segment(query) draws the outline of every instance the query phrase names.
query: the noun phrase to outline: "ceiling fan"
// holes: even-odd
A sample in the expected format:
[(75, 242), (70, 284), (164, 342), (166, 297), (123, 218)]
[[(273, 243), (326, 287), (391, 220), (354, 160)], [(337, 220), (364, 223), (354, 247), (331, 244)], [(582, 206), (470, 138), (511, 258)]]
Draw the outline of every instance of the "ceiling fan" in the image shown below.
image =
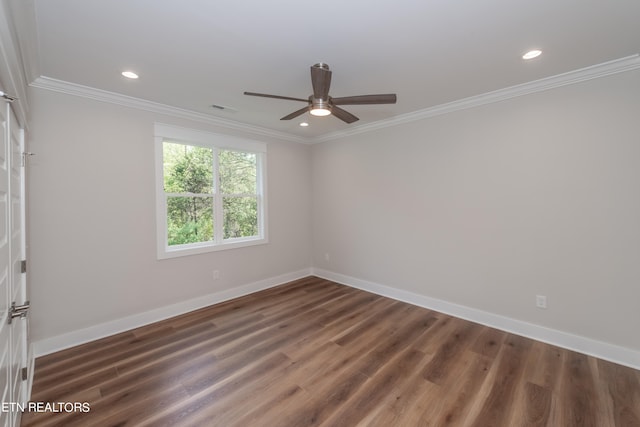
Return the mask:
[(396, 94), (377, 94), (342, 97), (337, 98), (329, 96), (329, 91), (332, 73), (326, 63), (318, 63), (310, 67), (311, 71), (311, 79), (313, 90), (313, 94), (306, 99), (250, 92), (244, 92), (245, 95), (271, 98), (306, 102), (307, 106), (281, 118), (281, 120), (290, 120), (303, 114), (308, 111), (315, 116), (326, 116), (332, 114), (339, 119), (347, 123), (352, 123), (360, 119), (338, 106), (343, 105), (384, 104), (395, 104), (397, 99)]

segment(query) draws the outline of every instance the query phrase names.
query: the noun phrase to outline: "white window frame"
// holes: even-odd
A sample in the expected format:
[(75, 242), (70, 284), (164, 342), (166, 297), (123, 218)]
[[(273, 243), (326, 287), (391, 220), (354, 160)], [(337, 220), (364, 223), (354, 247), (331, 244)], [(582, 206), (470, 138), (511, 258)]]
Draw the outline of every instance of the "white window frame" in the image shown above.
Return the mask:
[[(156, 178), (156, 219), (157, 241), (157, 259), (164, 259), (263, 244), (268, 243), (267, 232), (266, 160), (267, 144), (262, 142), (203, 131), (190, 129), (155, 122), (154, 127)], [(257, 177), (258, 227), (258, 236), (222, 239), (222, 197), (219, 186), (219, 179), (214, 186), (214, 221), (215, 225), (213, 241), (168, 246), (167, 219), (167, 194), (164, 189), (163, 143), (167, 141), (205, 147), (213, 149), (215, 159), (219, 150), (231, 150), (249, 152), (256, 154), (257, 169), (256, 173)], [(214, 179), (218, 178), (218, 171), (214, 169)], [(218, 165), (216, 160), (213, 165)]]

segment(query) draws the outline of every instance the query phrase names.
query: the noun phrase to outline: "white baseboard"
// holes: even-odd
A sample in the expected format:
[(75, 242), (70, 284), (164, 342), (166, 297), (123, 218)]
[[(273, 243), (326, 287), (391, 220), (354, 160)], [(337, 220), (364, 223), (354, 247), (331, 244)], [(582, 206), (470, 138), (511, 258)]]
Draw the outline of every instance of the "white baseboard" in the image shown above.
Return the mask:
[(549, 328), (507, 317), (410, 292), (318, 268), (313, 268), (312, 273), (316, 276), (349, 286), (394, 299), (488, 326), (508, 332), (606, 360), (640, 370), (640, 352), (635, 350), (577, 335)]
[(126, 317), (34, 342), (33, 347), (34, 356), (38, 357), (98, 339), (149, 324), (235, 298), (279, 285), (311, 275), (311, 268), (301, 270), (258, 281), (241, 286), (195, 298)]
[(434, 298), (318, 268), (309, 268), (258, 281), (234, 288), (185, 301), (68, 333), (37, 341), (32, 344), (34, 358), (159, 321), (205, 307), (312, 275), (394, 299), (502, 330), (508, 332), (606, 360), (636, 369), (640, 369), (640, 352), (632, 349), (557, 330)]

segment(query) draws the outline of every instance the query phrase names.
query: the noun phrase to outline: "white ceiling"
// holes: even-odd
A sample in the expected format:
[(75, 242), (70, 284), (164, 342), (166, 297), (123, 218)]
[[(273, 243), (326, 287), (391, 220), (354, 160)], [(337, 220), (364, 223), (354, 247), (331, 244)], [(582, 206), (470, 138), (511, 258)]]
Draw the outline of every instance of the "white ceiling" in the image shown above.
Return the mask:
[[(278, 0), (246, 0), (224, 1), (202, 0), (34, 0), (37, 54), (33, 66), (37, 75), (147, 100), (276, 131), (311, 138), (383, 120), (457, 100), (640, 53), (640, 0), (326, 0), (308, 1)], [(344, 106), (362, 120), (348, 125), (333, 117), (317, 118), (306, 115), (288, 122), (279, 118), (305, 105), (298, 102), (243, 96), (243, 90), (303, 98), (311, 94), (309, 67), (318, 61), (330, 64), (333, 74), (330, 94), (335, 97), (376, 93), (398, 93), (397, 105)], [(544, 50), (543, 56), (526, 63), (520, 56), (532, 47)], [(141, 77), (132, 82), (119, 74), (125, 70), (135, 70)], [(238, 111), (222, 111), (211, 108), (211, 104), (225, 105)], [(311, 124), (306, 129), (297, 126), (304, 119)]]

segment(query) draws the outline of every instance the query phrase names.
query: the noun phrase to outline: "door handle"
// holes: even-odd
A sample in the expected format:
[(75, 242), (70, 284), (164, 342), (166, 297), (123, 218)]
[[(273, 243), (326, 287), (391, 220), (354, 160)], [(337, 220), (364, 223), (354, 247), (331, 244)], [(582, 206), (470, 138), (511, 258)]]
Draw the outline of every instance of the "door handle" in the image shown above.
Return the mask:
[(30, 301), (25, 301), (24, 304), (16, 306), (16, 302), (13, 302), (9, 311), (8, 324), (11, 324), (14, 318), (26, 318), (30, 307)]

